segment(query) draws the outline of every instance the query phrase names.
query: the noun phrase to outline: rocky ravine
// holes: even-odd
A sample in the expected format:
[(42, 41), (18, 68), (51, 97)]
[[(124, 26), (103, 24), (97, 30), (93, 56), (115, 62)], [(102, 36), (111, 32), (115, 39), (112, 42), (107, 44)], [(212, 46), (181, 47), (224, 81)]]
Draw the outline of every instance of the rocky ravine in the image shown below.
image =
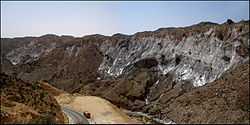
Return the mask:
[[(191, 120), (184, 121), (176, 118), (170, 113), (175, 113), (174, 108), (169, 108), (169, 104), (176, 104), (172, 101), (179, 97), (185, 97), (182, 93), (187, 93), (201, 88), (205, 85), (221, 77), (223, 73), (235, 68), (249, 60), (249, 21), (243, 21), (236, 23), (229, 20), (222, 24), (217, 24), (209, 22), (203, 22), (192, 26), (180, 28), (163, 28), (153, 31), (140, 32), (133, 35), (116, 34), (110, 37), (96, 34), (79, 38), (51, 35), (47, 35), (29, 40), (25, 40), (28, 38), (1, 39), (2, 49), (2, 63), (1, 68), (5, 71), (14, 73), (23, 79), (35, 81), (47, 78), (51, 84), (58, 88), (63, 89), (72, 93), (82, 93), (86, 95), (96, 95), (104, 98), (121, 107), (135, 111), (142, 111), (150, 114), (162, 119), (173, 119), (177, 122), (187, 123)], [(234, 122), (229, 120), (227, 121), (217, 121), (224, 123)], [(204, 123), (208, 122), (203, 120), (193, 122)], [(47, 38), (45, 43), (41, 38)], [(199, 97), (190, 100), (188, 104)], [(13, 43), (19, 43), (20, 40), (20, 45), (18, 46)], [(195, 117), (189, 114), (190, 118)], [(8, 43), (12, 43), (10, 48)], [(226, 117), (220, 119), (228, 119)], [(188, 112), (184, 109), (183, 112)]]

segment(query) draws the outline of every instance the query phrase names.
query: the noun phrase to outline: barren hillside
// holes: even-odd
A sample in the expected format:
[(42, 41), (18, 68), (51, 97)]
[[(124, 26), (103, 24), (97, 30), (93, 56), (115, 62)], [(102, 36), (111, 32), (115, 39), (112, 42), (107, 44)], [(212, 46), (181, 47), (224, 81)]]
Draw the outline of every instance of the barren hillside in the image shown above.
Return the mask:
[[(133, 35), (115, 34), (111, 36), (105, 36), (97, 34), (76, 38), (69, 36), (65, 36), (47, 35), (39, 37), (25, 38), (1, 39), (2, 48), (1, 61), (1, 70), (12, 73), (24, 80), (37, 81), (48, 78), (48, 82), (55, 87), (69, 92), (101, 97), (109, 101), (119, 107), (134, 111), (140, 111), (164, 120), (171, 119), (178, 123), (249, 123), (249, 117), (245, 115), (249, 108), (243, 110), (241, 106), (237, 103), (242, 89), (237, 88), (236, 84), (239, 86), (244, 85), (249, 74), (245, 75), (224, 75), (231, 71), (240, 73), (239, 66), (243, 64), (249, 67), (246, 63), (249, 59), (249, 21), (241, 21), (236, 23), (229, 19), (224, 24), (218, 24), (210, 22), (203, 22), (191, 26), (175, 28), (161, 28), (155, 31), (151, 31), (139, 32)], [(241, 105), (247, 105), (250, 99), (245, 99), (248, 101), (243, 101)], [(249, 72), (242, 69), (242, 73)], [(232, 81), (228, 82), (229, 76)], [(235, 81), (239, 78), (239, 83)], [(219, 79), (223, 81), (218, 83)]]
[(43, 89), (41, 86), (44, 83), (40, 82), (35, 82), (37, 83), (32, 82), (24, 81), (9, 74), (5, 73), (1, 73), (0, 75), (1, 87), (1, 124), (12, 123), (38, 123), (42, 124), (51, 123), (64, 123), (64, 118), (61, 109), (59, 105), (53, 96)]

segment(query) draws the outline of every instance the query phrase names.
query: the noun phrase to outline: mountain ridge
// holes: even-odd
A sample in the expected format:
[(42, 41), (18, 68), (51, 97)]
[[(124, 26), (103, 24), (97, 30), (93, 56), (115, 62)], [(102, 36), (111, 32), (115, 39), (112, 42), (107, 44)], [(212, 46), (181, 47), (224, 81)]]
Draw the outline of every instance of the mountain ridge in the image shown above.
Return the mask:
[[(155, 116), (163, 118), (166, 117), (161, 113), (168, 105), (161, 103), (169, 99), (166, 95), (174, 97), (192, 90), (197, 87), (203, 86), (212, 82), (219, 78), (226, 72), (235, 68), (249, 60), (249, 21), (242, 21), (235, 23), (227, 19), (227, 22), (220, 24), (209, 22), (202, 22), (198, 24), (186, 27), (176, 28), (163, 28), (153, 31), (138, 32), (133, 35), (115, 34), (111, 36), (106, 36), (98, 34), (91, 35), (87, 35), (81, 38), (69, 37), (64, 38), (55, 36), (43, 36), (43, 38), (17, 40), (1, 39), (1, 58), (1, 70), (13, 73), (17, 76), (25, 80), (38, 81), (45, 78), (54, 86), (71, 93), (79, 93), (87, 95), (94, 95), (102, 97), (110, 101), (115, 105), (135, 111), (142, 111), (146, 113), (152, 112)], [(152, 108), (155, 105), (160, 105), (158, 109)], [(23, 43), (18, 46), (17, 42)], [(17, 65), (10, 65), (12, 63)]]

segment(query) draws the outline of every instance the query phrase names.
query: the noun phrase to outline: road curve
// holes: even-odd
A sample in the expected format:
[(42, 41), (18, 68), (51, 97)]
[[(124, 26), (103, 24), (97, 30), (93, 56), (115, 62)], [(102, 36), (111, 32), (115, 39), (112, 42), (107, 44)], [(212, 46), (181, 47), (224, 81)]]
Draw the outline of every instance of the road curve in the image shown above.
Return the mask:
[(67, 107), (61, 106), (62, 111), (66, 114), (69, 119), (69, 124), (89, 124), (88, 120), (82, 115), (83, 114), (73, 109)]

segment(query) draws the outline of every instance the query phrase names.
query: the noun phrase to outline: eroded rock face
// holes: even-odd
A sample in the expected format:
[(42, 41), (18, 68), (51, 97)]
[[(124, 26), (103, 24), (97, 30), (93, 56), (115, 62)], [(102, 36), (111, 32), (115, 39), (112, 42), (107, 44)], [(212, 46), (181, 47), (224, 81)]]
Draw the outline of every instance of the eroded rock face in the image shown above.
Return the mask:
[(1, 41), (1, 57), (10, 60), (13, 65), (17, 65), (19, 63), (27, 62), (31, 61), (36, 60), (40, 57), (47, 54), (57, 47), (66, 42), (70, 41), (73, 37), (69, 36), (64, 36), (60, 37), (55, 35), (47, 34), (49, 35), (45, 35), (38, 38), (34, 37), (16, 38), (12, 39), (6, 38), (2, 38)]
[[(95, 41), (96, 37), (91, 37), (87, 36), (84, 38), (76, 38), (61, 36), (62, 37), (54, 36), (52, 38), (44, 39), (50, 36), (43, 36), (36, 38), (24, 38), (19, 42), (26, 42), (23, 46), (23, 44), (11, 50), (8, 48), (10, 43), (18, 42), (19, 38), (9, 39), (2, 39), (1, 41), (4, 45), (2, 60), (1, 70), (12, 73), (24, 80), (37, 81), (41, 80), (45, 78), (49, 80), (49, 82), (58, 88), (63, 89), (68, 91), (75, 87), (75, 84), (81, 83), (92, 82), (98, 77), (100, 77), (97, 72), (97, 70), (102, 60), (102, 54), (93, 42)], [(22, 57), (26, 55), (37, 53), (37, 51), (44, 53), (39, 56), (35, 58), (29, 56), (28, 60), (24, 60)], [(16, 65), (15, 63), (9, 64), (11, 62), (6, 55), (12, 55), (16, 59), (21, 59)], [(31, 46), (32, 49), (27, 48), (27, 44), (28, 45), (32, 43), (40, 44), (37, 46)], [(46, 50), (52, 45), (56, 45), (50, 52), (46, 53)], [(27, 51), (17, 51), (17, 50), (25, 49)], [(96, 38), (101, 38), (99, 36)], [(98, 42), (95, 43), (98, 44)]]
[[(160, 103), (154, 107), (152, 105), (152, 108), (160, 109), (161, 117), (169, 118), (179, 123), (235, 123), (233, 124), (242, 123), (249, 123), (249, 61), (235, 69), (225, 73), (219, 78), (213, 82), (201, 87), (196, 88), (186, 93), (180, 94), (169, 101), (166, 101), (174, 94), (163, 95), (159, 100)], [(173, 90), (176, 92), (178, 90)]]
[[(139, 33), (133, 36), (129, 39), (119, 39), (115, 45), (112, 40), (106, 40), (100, 47), (105, 56), (104, 57), (102, 63), (99, 68), (99, 72), (108, 77), (112, 76), (117, 78), (124, 77), (134, 77), (135, 80), (138, 76), (138, 75), (148, 71), (144, 68), (154, 69), (155, 78), (151, 80), (150, 86), (147, 86), (147, 93), (144, 93), (145, 101), (144, 106), (151, 104), (157, 104), (161, 97), (165, 95), (168, 96), (167, 93), (178, 85), (182, 86), (184, 93), (195, 87), (203, 86), (207, 83), (211, 82), (220, 77), (220, 75), (229, 69), (238, 65), (248, 60), (250, 58), (241, 53), (248, 54), (247, 49), (243, 49), (237, 50), (242, 46), (249, 47), (249, 40), (248, 31), (249, 27), (246, 22), (236, 23), (237, 24), (225, 22), (227, 23), (220, 25), (209, 23), (202, 23), (194, 26), (177, 29), (162, 29), (152, 32)], [(122, 83), (127, 85), (127, 82)], [(183, 35), (179, 36), (178, 33)], [(201, 32), (197, 32), (198, 29)]]
[[(107, 76), (118, 76), (124, 74), (128, 74), (132, 64), (134, 67), (149, 68), (153, 66), (157, 66), (158, 71), (164, 75), (171, 71), (174, 77), (174, 81), (178, 83), (183, 80), (189, 81), (195, 86), (201, 86), (209, 82), (213, 81), (232, 66), (242, 61), (246, 61), (248, 57), (241, 56), (244, 54), (239, 54), (240, 52), (236, 51), (241, 45), (248, 46), (249, 36), (246, 36), (248, 27), (244, 24), (246, 29), (243, 30), (246, 32), (238, 31), (237, 26), (227, 25), (228, 24), (218, 25), (212, 25), (206, 24), (211, 27), (207, 31), (198, 33), (188, 36), (183, 36), (176, 45), (175, 36), (167, 35), (163, 37), (159, 38), (153, 35), (136, 39), (133, 35), (131, 39), (125, 42), (123, 39), (120, 39), (117, 44), (112, 44), (112, 41), (106, 40), (101, 47), (101, 49), (105, 56), (103, 61), (99, 68), (100, 72)], [(226, 39), (222, 38), (216, 36), (217, 32), (221, 32), (225, 29), (229, 29), (224, 34), (231, 37)], [(154, 61), (149, 58), (154, 58), (158, 61)], [(185, 28), (190, 30), (190, 27)], [(205, 27), (199, 27), (202, 29)], [(199, 28), (198, 26), (195, 27)]]
[[(23, 47), (10, 47), (14, 52), (7, 49), (4, 54), (4, 69), (12, 72), (23, 79), (35, 81), (47, 78), (50, 82), (54, 86), (72, 93), (82, 93), (88, 95), (96, 95), (107, 99), (118, 106), (137, 111), (142, 111), (160, 118), (170, 118), (170, 116), (163, 115), (171, 112), (167, 107), (177, 98), (184, 96), (183, 94), (192, 91), (197, 87), (203, 86), (214, 81), (222, 76), (227, 70), (232, 69), (249, 60), (249, 21), (243, 21), (236, 23), (229, 20), (221, 25), (209, 22), (203, 22), (196, 25), (180, 28), (163, 28), (153, 31), (140, 32), (133, 35), (116, 34), (110, 37), (96, 34), (77, 38), (71, 38), (66, 42), (59, 42), (60, 44), (47, 53), (41, 52), (40, 56), (33, 56), (29, 53), (17, 54)], [(20, 61), (15, 66), (14, 60), (19, 57), (26, 57), (23, 55), (29, 55), (31, 61)], [(26, 48), (33, 44), (27, 41)], [(182, 105), (179, 112), (185, 112)], [(14, 68), (10, 70), (10, 61)], [(32, 46), (38, 49), (40, 45)], [(177, 117), (175, 113), (171, 117)], [(66, 39), (61, 37), (57, 39)], [(53, 45), (53, 42), (47, 45)], [(40, 53), (38, 51), (33, 53)], [(190, 114), (185, 115), (190, 116)]]

